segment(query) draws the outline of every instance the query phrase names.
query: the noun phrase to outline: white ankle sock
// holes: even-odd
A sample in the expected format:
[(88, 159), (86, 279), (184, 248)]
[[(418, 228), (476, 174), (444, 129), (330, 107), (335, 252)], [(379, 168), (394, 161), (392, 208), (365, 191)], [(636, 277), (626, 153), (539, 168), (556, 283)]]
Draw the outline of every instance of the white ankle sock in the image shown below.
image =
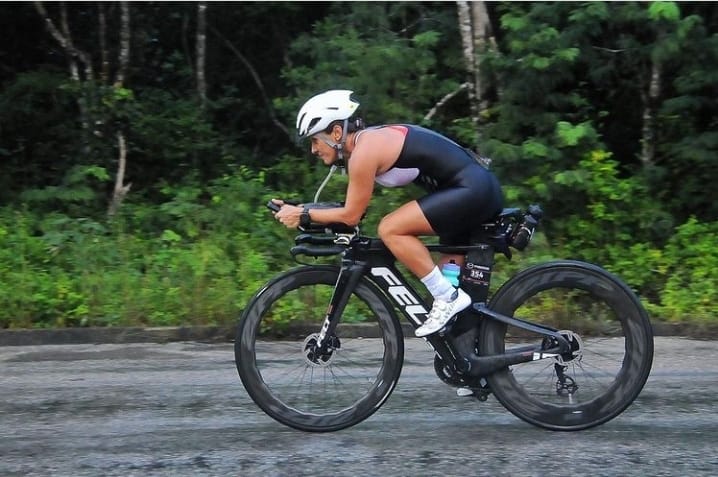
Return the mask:
[(436, 265), (433, 270), (427, 275), (421, 279), (422, 283), (424, 284), (435, 299), (440, 299), (446, 301), (450, 301), (452, 296), (456, 290), (448, 280), (441, 272)]

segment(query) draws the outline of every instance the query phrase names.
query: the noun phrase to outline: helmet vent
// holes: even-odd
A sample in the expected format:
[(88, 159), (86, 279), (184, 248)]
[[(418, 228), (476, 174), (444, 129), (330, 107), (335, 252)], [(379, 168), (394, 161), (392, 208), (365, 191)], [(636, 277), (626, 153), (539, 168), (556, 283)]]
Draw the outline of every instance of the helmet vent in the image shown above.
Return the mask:
[(320, 120), (322, 118), (313, 118), (309, 123), (307, 127), (307, 130), (311, 130)]

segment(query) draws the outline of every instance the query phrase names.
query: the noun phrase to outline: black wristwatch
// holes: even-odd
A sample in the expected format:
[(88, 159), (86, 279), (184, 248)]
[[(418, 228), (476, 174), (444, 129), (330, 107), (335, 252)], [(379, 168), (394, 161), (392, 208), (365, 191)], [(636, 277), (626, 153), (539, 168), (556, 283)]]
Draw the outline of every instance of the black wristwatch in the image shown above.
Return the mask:
[(307, 227), (311, 224), (311, 220), (308, 209), (305, 207), (300, 215), (299, 225), (302, 227), (306, 228)]

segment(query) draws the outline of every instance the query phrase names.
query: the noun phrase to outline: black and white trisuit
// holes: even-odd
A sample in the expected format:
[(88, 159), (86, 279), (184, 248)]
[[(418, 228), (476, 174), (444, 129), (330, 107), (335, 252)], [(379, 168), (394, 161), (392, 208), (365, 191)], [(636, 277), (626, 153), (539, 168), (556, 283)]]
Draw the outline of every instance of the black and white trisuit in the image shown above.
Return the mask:
[[(496, 216), (503, 208), (503, 198), (499, 182), (493, 173), (482, 166), (469, 151), (443, 135), (416, 125), (385, 125), (374, 128), (390, 128), (402, 132), (405, 136), (404, 144), (396, 161), (390, 169), (375, 178), (376, 182), (387, 187), (403, 186), (413, 182), (426, 190), (428, 194), (418, 199), (418, 204), (432, 227), (439, 237), (442, 244), (452, 245), (467, 244), (472, 230)], [(364, 131), (357, 133), (357, 140)]]

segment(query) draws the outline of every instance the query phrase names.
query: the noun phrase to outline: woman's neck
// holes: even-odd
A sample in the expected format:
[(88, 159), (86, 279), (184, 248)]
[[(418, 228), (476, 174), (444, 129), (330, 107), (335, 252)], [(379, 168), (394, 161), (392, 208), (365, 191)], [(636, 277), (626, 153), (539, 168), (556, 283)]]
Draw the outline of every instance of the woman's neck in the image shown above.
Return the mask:
[(346, 155), (350, 155), (351, 153), (354, 149), (355, 148), (359, 130), (354, 132), (350, 133), (349, 133), (347, 137), (346, 142), (344, 146), (344, 150)]

